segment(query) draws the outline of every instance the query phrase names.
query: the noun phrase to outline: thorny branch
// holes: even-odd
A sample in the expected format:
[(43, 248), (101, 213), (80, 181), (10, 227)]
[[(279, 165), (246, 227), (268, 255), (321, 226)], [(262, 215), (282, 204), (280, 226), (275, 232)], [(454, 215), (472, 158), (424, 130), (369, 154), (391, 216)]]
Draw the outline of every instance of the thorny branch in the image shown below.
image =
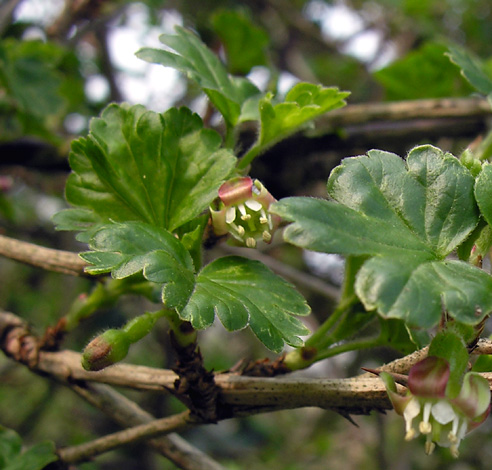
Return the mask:
[[(217, 373), (215, 377), (215, 382), (220, 390), (219, 398), (221, 406), (227, 409), (222, 411), (222, 417), (242, 416), (277, 410), (313, 406), (351, 413), (365, 413), (373, 409), (389, 409), (390, 405), (383, 383), (377, 378), (367, 374), (345, 379), (317, 379), (294, 376), (270, 378), (247, 377), (229, 373)], [(81, 381), (96, 382), (142, 390), (166, 391), (172, 388), (178, 376), (173, 371), (127, 364), (118, 364), (97, 372), (86, 371), (81, 367), (80, 354), (71, 351), (49, 352), (37, 351), (32, 347), (33, 341), (28, 341), (25, 325), (15, 315), (5, 312), (0, 312), (0, 345), (5, 354), (20, 362), (27, 364), (33, 371), (40, 372), (62, 381)], [(404, 374), (415, 363), (425, 356), (426, 350), (421, 350), (381, 367), (380, 370)], [(492, 340), (481, 339), (473, 352), (475, 354), (492, 354)], [(28, 344), (28, 353), (22, 353), (23, 344)], [(492, 382), (492, 373), (483, 375)]]
[[(106, 400), (116, 402), (109, 414), (114, 418), (124, 410), (120, 422), (134, 427), (76, 446), (59, 450), (60, 458), (67, 463), (81, 462), (99, 454), (137, 440), (152, 439), (192, 425), (205, 423), (196, 414), (192, 416), (189, 411), (165, 418), (155, 419), (141, 411), (129, 408), (138, 406), (115, 397), (100, 384), (85, 384), (89, 382), (97, 382), (143, 390), (156, 390), (165, 393), (173, 388), (178, 376), (172, 371), (125, 364), (119, 364), (97, 372), (90, 372), (81, 368), (81, 355), (72, 351), (48, 352), (39, 350), (39, 345), (26, 324), (18, 317), (10, 313), (0, 311), (0, 347), (6, 355), (28, 366), (35, 372), (41, 373), (70, 386), (78, 393), (102, 408)], [(335, 411), (345, 416), (352, 414), (366, 414), (373, 410), (391, 409), (384, 385), (378, 378), (368, 374), (346, 379), (316, 379), (292, 376), (272, 378), (256, 377), (247, 377), (229, 373), (222, 373), (214, 375), (214, 381), (219, 391), (217, 398), (218, 419), (245, 416), (278, 410), (314, 406)], [(381, 367), (380, 370), (403, 373), (428, 353), (424, 349)], [(492, 354), (492, 341), (481, 339), (474, 350), (474, 354)], [(106, 393), (106, 397), (89, 398), (91, 389), (100, 394)], [(168, 447), (169, 442), (159, 443), (154, 440), (152, 445)], [(483, 373), (485, 377), (492, 383), (492, 373)], [(220, 469), (211, 461), (210, 470)], [(198, 468), (191, 466), (183, 468)]]

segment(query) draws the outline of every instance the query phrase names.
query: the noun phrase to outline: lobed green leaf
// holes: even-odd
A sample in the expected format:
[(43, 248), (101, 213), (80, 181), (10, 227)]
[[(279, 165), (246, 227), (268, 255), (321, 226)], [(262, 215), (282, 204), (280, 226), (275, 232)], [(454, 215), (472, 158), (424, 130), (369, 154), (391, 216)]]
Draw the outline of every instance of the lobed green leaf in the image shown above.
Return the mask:
[(53, 442), (41, 442), (25, 450), (22, 449), (22, 441), (18, 434), (13, 431), (0, 426), (0, 468), (3, 470), (41, 470), (46, 467), (49, 463), (56, 461), (58, 457), (55, 451), (55, 446)]
[(186, 303), (194, 285), (194, 268), (191, 256), (178, 239), (164, 229), (137, 222), (127, 222), (108, 225), (101, 228), (93, 235), (89, 246), (94, 251), (82, 253), (81, 257), (92, 265), (85, 270), (92, 274), (110, 272), (115, 279), (122, 279), (141, 272), (147, 280), (163, 285), (162, 292), (162, 300), (167, 308), (182, 308)]
[(302, 346), (303, 341), (298, 337), (309, 333), (306, 327), (292, 315), (308, 315), (310, 310), (303, 297), (287, 282), (273, 273), (262, 263), (239, 257), (232, 256), (219, 259), (209, 264), (198, 274), (195, 287), (186, 306), (178, 313), (183, 320), (190, 321), (195, 328), (204, 329), (212, 324), (216, 314), (227, 330), (234, 331), (249, 326), (261, 342), (272, 351), (280, 352), (285, 343), (297, 347)]
[(492, 224), (492, 165), (488, 164), (484, 164), (483, 168), (476, 181), (475, 188), (475, 196), (482, 215), (490, 227)]
[(221, 10), (213, 15), (212, 20), (212, 25), (214, 30), (218, 35), (224, 46), (227, 58), (227, 65), (230, 72), (237, 74), (246, 74), (255, 66), (267, 64), (267, 59), (265, 50), (269, 42), (268, 34), (262, 29), (253, 23), (252, 19), (243, 12), (228, 10)]
[(471, 234), (478, 222), (478, 212), (473, 194), (474, 178), (454, 157), (431, 146), (422, 146), (411, 150), (405, 163), (397, 155), (375, 150), (364, 156), (345, 159), (331, 174), (327, 186), (331, 201), (305, 198), (290, 198), (277, 202), (271, 210), (291, 223), (284, 231), (285, 240), (301, 247), (318, 251), (348, 255), (366, 255), (371, 257), (358, 272), (355, 286), (357, 294), (368, 310), (376, 309), (383, 317), (403, 319), (410, 326), (431, 327), (438, 322), (444, 306), (457, 321), (468, 324), (478, 324), (492, 308), (492, 278), (483, 271), (460, 261), (446, 261), (445, 258)]
[(383, 85), (388, 100), (396, 100), (448, 98), (454, 96), (466, 96), (473, 91), (469, 84), (459, 74), (458, 70), (445, 55), (448, 49), (445, 45), (437, 43), (426, 43), (421, 47), (411, 52), (387, 66), (374, 73), (374, 78)]
[(345, 106), (346, 103), (344, 99), (351, 93), (343, 92), (334, 87), (327, 88), (320, 85), (316, 85), (308, 83), (298, 83), (288, 92), (283, 102), (276, 104), (272, 103), (273, 95), (269, 94), (260, 101), (260, 112), (261, 124), (259, 144), (263, 146), (270, 145), (274, 143), (299, 129), (300, 127), (327, 112)]
[(176, 35), (162, 35), (159, 40), (173, 51), (149, 48), (143, 48), (136, 53), (137, 57), (148, 62), (155, 63), (174, 68), (187, 76), (198, 84), (208, 96), (210, 100), (221, 113), (227, 123), (231, 126), (235, 126), (239, 119), (243, 102), (260, 92), (254, 84), (245, 78), (230, 76), (224, 66), (213, 52), (192, 32), (183, 28), (176, 27)]
[(93, 274), (109, 272), (118, 280), (141, 272), (147, 280), (162, 285), (162, 301), (167, 308), (176, 308), (181, 319), (191, 322), (195, 329), (204, 329), (210, 326), (217, 315), (227, 330), (234, 331), (250, 326), (255, 334), (269, 349), (278, 352), (283, 348), (284, 342), (293, 346), (300, 346), (304, 343), (299, 337), (309, 332), (293, 315), (307, 315), (310, 310), (303, 297), (288, 283), (273, 273), (261, 263), (238, 257), (221, 258), (209, 264), (195, 276), (192, 258), (182, 243), (166, 230), (138, 222), (108, 224), (96, 231), (90, 242), (91, 251), (81, 254), (82, 258), (92, 265), (85, 270)]
[[(70, 162), (73, 171), (69, 177), (66, 187), (66, 198), (71, 204), (87, 211), (92, 211), (100, 221), (140, 221), (172, 231), (196, 217), (209, 205), (216, 196), (218, 188), (233, 170), (236, 160), (233, 154), (221, 148), (221, 138), (215, 131), (204, 129), (200, 117), (186, 108), (172, 109), (163, 114), (147, 111), (143, 106), (113, 105), (107, 107), (100, 117), (91, 121), (89, 137), (73, 141)], [(82, 223), (87, 222), (89, 218), (85, 212)], [(68, 213), (61, 221), (67, 222)]]
[(469, 51), (457, 45), (449, 46), (449, 59), (461, 69), (461, 73), (469, 82), (473, 86), (481, 93), (488, 95), (492, 93), (492, 79), (485, 71), (485, 69), (479, 58), (475, 56)]

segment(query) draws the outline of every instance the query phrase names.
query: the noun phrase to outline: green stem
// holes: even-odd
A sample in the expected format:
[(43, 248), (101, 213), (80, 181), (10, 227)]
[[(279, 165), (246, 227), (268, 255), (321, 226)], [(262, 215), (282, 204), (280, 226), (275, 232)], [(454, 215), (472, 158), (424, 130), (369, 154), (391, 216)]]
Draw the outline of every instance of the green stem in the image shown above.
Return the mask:
[(65, 317), (65, 331), (70, 331), (79, 325), (81, 321), (91, 316), (100, 308), (107, 308), (113, 306), (119, 298), (126, 293), (131, 293), (144, 296), (153, 301), (154, 286), (150, 283), (146, 281), (137, 283), (133, 280), (125, 279), (120, 280), (114, 279), (107, 279), (101, 282), (98, 282), (89, 294), (82, 294), (78, 296), (72, 304), (69, 311)]
[(345, 352), (353, 351), (357, 350), (373, 348), (382, 345), (381, 339), (378, 337), (375, 338), (365, 339), (354, 341), (347, 342), (327, 349), (321, 352), (316, 355), (316, 361), (322, 360), (331, 357), (338, 355)]
[(175, 310), (168, 309), (164, 309), (163, 312), (164, 315), (167, 319), (174, 337), (174, 339), (179, 346), (184, 348), (196, 342), (197, 338), (197, 334), (196, 331), (189, 322), (180, 319)]
[(236, 168), (239, 170), (243, 170), (247, 168), (256, 157), (260, 154), (263, 149), (261, 145), (257, 142), (250, 149), (240, 160), (238, 163)]
[(72, 304), (69, 311), (65, 317), (66, 321), (65, 328), (66, 331), (71, 331), (79, 325), (81, 321), (89, 317), (97, 311), (97, 309), (113, 305), (117, 298), (108, 288), (108, 283), (104, 281), (98, 283), (89, 294), (80, 294)]
[(332, 357), (345, 352), (376, 347), (384, 344), (380, 337), (372, 338), (346, 342), (332, 347), (327, 347), (323, 349), (318, 349), (306, 346), (302, 348), (297, 349), (286, 355), (283, 362), (286, 367), (292, 371), (304, 369), (316, 362)]
[(358, 301), (357, 297), (354, 295), (340, 301), (340, 302), (333, 312), (317, 330), (313, 334), (306, 342), (306, 347), (320, 347), (320, 343), (325, 341), (328, 332), (337, 324), (340, 319), (348, 309)]
[(235, 127), (227, 123), (226, 124), (226, 131), (224, 139), (224, 147), (229, 149), (233, 149), (235, 145), (236, 138), (235, 131)]

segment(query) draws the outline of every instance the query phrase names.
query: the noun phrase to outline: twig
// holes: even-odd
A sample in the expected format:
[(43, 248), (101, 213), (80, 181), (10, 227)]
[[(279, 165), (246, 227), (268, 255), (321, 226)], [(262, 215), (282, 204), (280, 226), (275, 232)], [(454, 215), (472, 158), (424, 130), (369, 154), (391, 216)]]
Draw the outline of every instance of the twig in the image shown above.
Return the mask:
[(76, 253), (48, 248), (31, 243), (14, 239), (0, 234), (0, 255), (33, 266), (47, 270), (75, 276), (85, 276), (84, 269), (87, 265)]
[(346, 107), (334, 110), (319, 119), (319, 127), (343, 127), (357, 124), (372, 123), (379, 121), (400, 121), (442, 118), (486, 117), (492, 115), (491, 107), (487, 100), (482, 98), (446, 98), (442, 99), (427, 99), (380, 103), (370, 103), (347, 105)]
[[(345, 379), (317, 379), (293, 376), (270, 378), (240, 376), (233, 374), (215, 374), (215, 382), (220, 390), (219, 396), (220, 404), (224, 408), (220, 414), (222, 418), (237, 416), (244, 416), (278, 410), (313, 406), (348, 413), (366, 413), (372, 409), (390, 409), (391, 405), (387, 397), (383, 382), (370, 374), (363, 374), (357, 377)], [(104, 383), (142, 390), (166, 391), (173, 388), (177, 375), (172, 371), (126, 364), (118, 364), (97, 372), (88, 372), (81, 367), (81, 355), (72, 351), (48, 352), (40, 351), (35, 362), (31, 356), (28, 363), (34, 371), (42, 372), (64, 382), (71, 381), (84, 381)], [(427, 355), (424, 349), (380, 368), (382, 370), (404, 373), (416, 362)], [(488, 340), (480, 340), (473, 354), (487, 354), (492, 352), (492, 342)], [(0, 345), (3, 350), (7, 346), (16, 351), (18, 347), (9, 343)], [(492, 382), (492, 373), (484, 373), (483, 376)], [(7, 320), (2, 318), (4, 313), (0, 311), (0, 325)], [(8, 318), (16, 317), (7, 313)], [(5, 352), (11, 356), (10, 351)]]
[(93, 457), (117, 448), (137, 441), (171, 433), (186, 428), (190, 423), (190, 413), (186, 411), (176, 415), (156, 420), (105, 436), (87, 443), (75, 446), (59, 449), (58, 452), (60, 459), (66, 463), (74, 463), (83, 462), (89, 460)]
[[(215, 374), (215, 381), (220, 390), (220, 399), (223, 406), (228, 408), (228, 413), (232, 416), (242, 416), (277, 410), (313, 406), (338, 410), (342, 408), (352, 409), (372, 407), (377, 408), (391, 408), (385, 393), (383, 382), (374, 377), (369, 377), (346, 379), (316, 379), (299, 377), (263, 378), (240, 376), (233, 374)], [(59, 352), (40, 352), (38, 363), (35, 370), (48, 374), (62, 381), (86, 381), (126, 387), (139, 390), (165, 391), (172, 388), (178, 376), (173, 371), (126, 364), (118, 364), (97, 372), (90, 372), (83, 369), (80, 364), (81, 355), (72, 351), (61, 351)]]
[[(81, 397), (102, 411), (114, 421), (125, 427), (129, 427), (150, 422), (155, 419), (152, 415), (142, 409), (138, 405), (110, 387), (100, 384), (84, 384), (83, 386), (69, 382), (68, 386)], [(168, 435), (152, 439), (147, 443), (183, 470), (225, 470), (220, 464), (176, 434), (172, 433)]]

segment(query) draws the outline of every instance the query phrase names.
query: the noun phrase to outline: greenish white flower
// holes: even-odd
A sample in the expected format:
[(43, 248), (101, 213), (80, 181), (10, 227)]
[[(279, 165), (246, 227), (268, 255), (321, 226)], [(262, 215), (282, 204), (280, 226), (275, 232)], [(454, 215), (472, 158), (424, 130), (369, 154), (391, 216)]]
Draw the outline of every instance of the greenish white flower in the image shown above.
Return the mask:
[(279, 217), (270, 213), (269, 208), (275, 200), (262, 183), (249, 177), (237, 177), (226, 182), (219, 188), (218, 195), (220, 200), (218, 209), (210, 208), (211, 215), (214, 232), (220, 236), (229, 233), (239, 242), (251, 248), (255, 248), (259, 239), (267, 243), (271, 242), (273, 233), (278, 226), (280, 221)]
[(384, 381), (388, 394), (396, 412), (404, 417), (405, 422), (406, 440), (410, 440), (422, 434), (426, 436), (425, 450), (427, 454), (431, 454), (436, 445), (450, 448), (451, 454), (457, 458), (459, 454), (458, 449), (461, 441), (467, 433), (482, 423), (487, 417), (490, 411), (490, 390), (488, 381), (477, 373), (471, 372), (465, 374), (460, 392), (457, 396), (451, 397), (446, 389), (450, 375), (450, 367), (448, 362), (442, 358), (430, 356), (414, 365), (409, 372), (408, 381), (408, 394), (404, 396), (398, 394), (394, 378), (389, 373), (381, 372), (380, 376)]

